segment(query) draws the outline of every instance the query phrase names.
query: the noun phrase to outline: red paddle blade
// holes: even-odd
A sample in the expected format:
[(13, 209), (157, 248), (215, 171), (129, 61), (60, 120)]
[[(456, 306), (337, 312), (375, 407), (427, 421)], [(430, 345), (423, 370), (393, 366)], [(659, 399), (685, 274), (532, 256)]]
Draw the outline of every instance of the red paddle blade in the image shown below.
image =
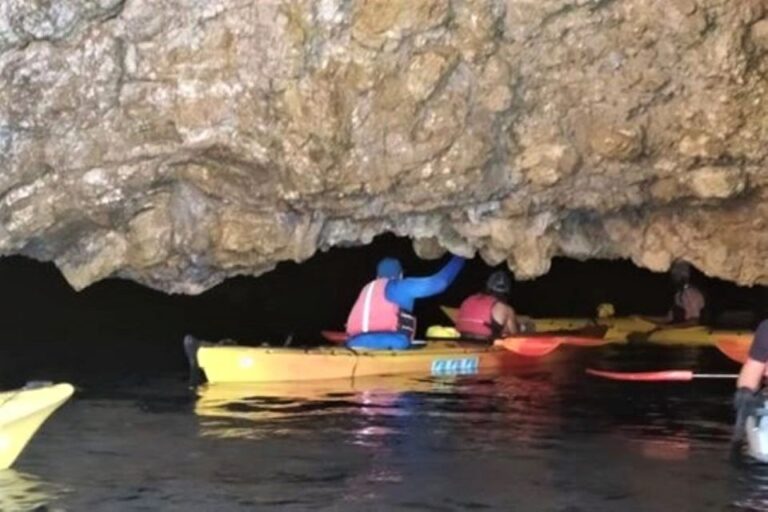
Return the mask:
[(585, 372), (591, 375), (613, 380), (630, 381), (658, 382), (669, 381), (689, 381), (693, 380), (694, 376), (693, 372), (688, 370), (671, 370), (661, 371), (639, 372), (616, 372), (597, 370), (588, 368)]
[(342, 331), (322, 330), (321, 334), (323, 338), (332, 343), (338, 344), (342, 344), (346, 342), (347, 338), (347, 333)]
[(502, 339), (496, 340), (493, 345), (501, 347), (518, 354), (530, 357), (541, 357), (550, 353), (556, 349), (562, 344), (584, 347), (589, 347), (600, 346), (611, 342), (601, 338), (581, 336), (557, 335), (556, 336), (533, 333), (531, 336), (519, 335), (512, 336)]
[(718, 338), (716, 342), (716, 347), (725, 355), (729, 358), (737, 362), (742, 363), (746, 362), (751, 342), (751, 337), (739, 336), (740, 337)]
[(548, 354), (555, 350), (561, 343), (554, 338), (534, 337), (509, 337), (503, 339), (495, 340), (494, 345), (524, 356), (533, 357), (540, 357)]

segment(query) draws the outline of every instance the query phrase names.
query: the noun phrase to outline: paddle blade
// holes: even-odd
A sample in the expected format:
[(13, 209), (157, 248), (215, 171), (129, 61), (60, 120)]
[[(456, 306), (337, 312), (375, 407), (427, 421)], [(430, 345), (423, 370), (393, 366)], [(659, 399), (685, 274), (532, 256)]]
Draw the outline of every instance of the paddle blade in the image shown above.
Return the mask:
[(741, 336), (737, 337), (718, 338), (716, 342), (716, 347), (727, 357), (737, 362), (742, 363), (746, 362), (751, 342), (751, 335), (748, 340), (745, 336)]
[(550, 353), (556, 349), (561, 343), (554, 338), (534, 337), (509, 337), (493, 341), (495, 346), (500, 347), (520, 355), (531, 357), (541, 357)]
[(440, 306), (441, 311), (442, 311), (455, 325), (458, 314), (458, 308), (445, 306)]
[(613, 380), (630, 381), (656, 382), (675, 381), (689, 381), (693, 380), (694, 376), (693, 372), (688, 370), (671, 370), (661, 371), (639, 372), (615, 372), (598, 370), (587, 368), (586, 373), (595, 376)]
[(347, 336), (346, 332), (341, 331), (323, 330), (321, 333), (322, 337), (328, 341), (335, 344), (343, 344), (347, 341)]

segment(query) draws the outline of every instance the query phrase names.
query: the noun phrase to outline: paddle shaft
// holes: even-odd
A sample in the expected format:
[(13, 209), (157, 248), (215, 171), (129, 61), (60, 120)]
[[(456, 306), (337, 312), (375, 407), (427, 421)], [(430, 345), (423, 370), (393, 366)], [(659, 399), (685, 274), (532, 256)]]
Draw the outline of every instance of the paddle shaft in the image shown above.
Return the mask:
[(734, 379), (739, 376), (736, 374), (717, 374), (695, 373), (689, 370), (670, 370), (639, 372), (620, 372), (586, 369), (587, 374), (614, 380), (629, 381), (656, 382), (667, 381), (690, 381), (694, 379)]

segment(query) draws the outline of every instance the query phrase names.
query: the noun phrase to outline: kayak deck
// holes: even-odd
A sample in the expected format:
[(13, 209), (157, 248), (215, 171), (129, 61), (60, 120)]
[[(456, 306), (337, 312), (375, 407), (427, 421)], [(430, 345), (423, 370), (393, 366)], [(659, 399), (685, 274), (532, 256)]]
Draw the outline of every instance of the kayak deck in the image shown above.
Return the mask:
[(49, 385), (37, 388), (26, 388), (0, 393), (0, 469), (5, 469), (11, 466), (36, 432), (47, 418), (59, 407), (69, 399), (74, 392), (74, 388), (69, 384), (64, 384)]
[(454, 342), (431, 342), (422, 347), (400, 351), (363, 351), (332, 347), (323, 347), (308, 349), (201, 345), (197, 352), (198, 365), (204, 370), (209, 382), (267, 382), (348, 379), (363, 377), (412, 374), (429, 375), (469, 375), (481, 372), (499, 370), (513, 364), (518, 357), (503, 348), (474, 344), (461, 344)]

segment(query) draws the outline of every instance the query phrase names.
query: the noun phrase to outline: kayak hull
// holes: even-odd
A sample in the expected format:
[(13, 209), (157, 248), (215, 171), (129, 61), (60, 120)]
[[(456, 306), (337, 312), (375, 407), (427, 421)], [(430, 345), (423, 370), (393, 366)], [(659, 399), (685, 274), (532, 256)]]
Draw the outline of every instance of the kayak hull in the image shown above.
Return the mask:
[(35, 433), (50, 415), (70, 398), (75, 389), (69, 384), (63, 383), (35, 388), (26, 388), (0, 393), (0, 469), (5, 469), (11, 466), (26, 446)]
[(450, 342), (429, 342), (424, 347), (401, 351), (354, 351), (349, 349), (324, 347), (309, 349), (201, 345), (197, 352), (197, 360), (210, 383), (237, 382), (289, 382), (341, 379), (394, 375), (468, 375), (502, 370), (514, 364), (517, 356), (502, 348)]

